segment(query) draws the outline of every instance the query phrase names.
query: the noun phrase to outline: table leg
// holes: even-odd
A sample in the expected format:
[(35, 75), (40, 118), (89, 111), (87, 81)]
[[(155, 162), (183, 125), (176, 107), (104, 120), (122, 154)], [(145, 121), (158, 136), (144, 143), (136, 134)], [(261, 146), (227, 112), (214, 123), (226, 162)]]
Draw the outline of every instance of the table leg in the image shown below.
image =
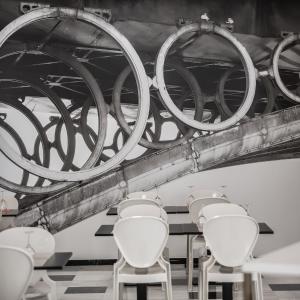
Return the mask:
[(251, 274), (244, 274), (244, 299), (247, 300), (251, 300), (253, 299), (252, 288), (252, 278)]
[(137, 300), (147, 300), (147, 285), (145, 284), (137, 284)]
[(188, 235), (188, 241), (187, 252), (188, 250), (187, 257), (187, 267), (188, 285), (188, 292), (192, 292), (193, 288), (193, 282), (192, 284), (193, 278), (193, 263), (194, 265), (193, 256), (193, 243), (192, 243), (194, 236), (192, 236)]
[(232, 287), (233, 289), (233, 283), (222, 283), (222, 288), (223, 300), (233, 300), (233, 292)]
[(186, 252), (187, 250), (186, 255), (186, 263), (185, 265), (186, 269), (186, 273), (188, 276), (189, 272), (189, 261), (190, 245), (190, 235), (187, 235), (187, 241), (186, 250), (187, 248)]

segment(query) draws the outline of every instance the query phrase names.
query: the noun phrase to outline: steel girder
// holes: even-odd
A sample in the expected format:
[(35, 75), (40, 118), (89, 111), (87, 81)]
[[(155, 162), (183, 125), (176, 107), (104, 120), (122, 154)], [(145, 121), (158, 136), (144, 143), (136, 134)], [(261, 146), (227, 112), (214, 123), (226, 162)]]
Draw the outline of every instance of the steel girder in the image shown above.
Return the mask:
[(26, 225), (43, 224), (42, 220), (46, 218), (48, 229), (54, 233), (64, 229), (86, 218), (102, 211), (118, 203), (128, 193), (136, 191), (151, 189), (192, 173), (199, 172), (212, 168), (216, 168), (224, 163), (264, 150), (273, 149), (271, 148), (300, 138), (300, 105), (291, 108), (249, 120), (242, 123), (235, 127), (216, 134), (199, 137), (184, 144), (147, 156), (120, 168), (116, 171), (89, 182), (75, 187), (71, 190), (44, 200), (24, 210), (16, 219), (17, 225)]

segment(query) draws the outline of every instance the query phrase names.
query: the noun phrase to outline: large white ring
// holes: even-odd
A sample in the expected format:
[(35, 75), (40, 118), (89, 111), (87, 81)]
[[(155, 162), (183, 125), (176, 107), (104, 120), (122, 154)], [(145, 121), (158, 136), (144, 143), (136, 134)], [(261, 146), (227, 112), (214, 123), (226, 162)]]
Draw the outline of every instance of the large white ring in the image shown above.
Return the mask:
[(288, 89), (286, 87), (283, 82), (279, 73), (279, 65), (278, 67), (280, 55), (284, 48), (290, 44), (298, 40), (300, 40), (300, 34), (293, 34), (288, 36), (279, 43), (274, 50), (272, 58), (272, 63), (273, 75), (275, 80), (278, 87), (282, 92), (284, 94), (289, 98), (296, 102), (300, 103), (300, 96), (297, 95), (293, 93)]
[[(254, 65), (249, 54), (244, 46), (227, 30), (215, 25), (209, 26), (207, 24), (203, 24), (194, 23), (183, 27), (173, 34), (165, 41), (160, 50), (156, 60), (156, 77), (159, 91), (165, 104), (172, 114), (185, 124), (199, 130), (214, 131), (222, 130), (234, 125), (245, 116), (252, 104), (255, 95), (256, 83), (256, 74)], [(201, 31), (212, 32), (222, 37), (231, 42), (240, 55), (246, 73), (247, 83), (246, 96), (241, 106), (234, 115), (222, 122), (214, 124), (210, 124), (191, 119), (190, 119), (181, 112), (173, 102), (166, 88), (164, 77), (164, 67), (167, 54), (169, 50), (176, 40), (186, 33), (196, 32)]]
[(133, 70), (137, 82), (137, 86), (139, 94), (139, 105), (140, 109), (138, 113), (137, 120), (134, 130), (128, 140), (119, 152), (109, 160), (99, 166), (90, 169), (73, 172), (59, 171), (51, 170), (35, 164), (21, 156), (12, 148), (0, 132), (0, 150), (13, 162), (22, 168), (35, 175), (57, 181), (81, 181), (90, 179), (98, 176), (112, 169), (122, 162), (130, 151), (137, 145), (144, 131), (148, 117), (150, 102), (150, 95), (148, 81), (143, 65), (138, 55), (133, 47), (125, 37), (111, 25), (96, 15), (80, 10), (69, 8), (44, 8), (32, 11), (14, 20), (1, 30), (0, 35), (0, 48), (10, 36), (23, 27), (30, 24), (41, 20), (53, 18), (74, 18), (91, 24), (99, 28), (115, 39), (123, 49), (126, 56)]

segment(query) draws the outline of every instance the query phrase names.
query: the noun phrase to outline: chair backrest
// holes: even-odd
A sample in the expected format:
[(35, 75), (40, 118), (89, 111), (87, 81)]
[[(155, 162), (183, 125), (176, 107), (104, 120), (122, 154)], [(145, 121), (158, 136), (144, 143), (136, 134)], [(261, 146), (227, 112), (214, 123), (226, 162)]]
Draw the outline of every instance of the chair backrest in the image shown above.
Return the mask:
[(136, 216), (151, 216), (161, 218), (165, 220), (167, 222), (168, 218), (167, 214), (163, 208), (162, 208), (157, 204), (153, 204), (153, 202), (151, 201), (146, 200), (143, 200), (139, 201), (131, 201), (133, 202), (129, 205), (123, 206), (119, 211), (119, 217), (122, 218)]
[(202, 210), (204, 207), (217, 203), (229, 203), (228, 199), (224, 196), (220, 196), (216, 197), (209, 197), (199, 198), (195, 199), (189, 203), (188, 210), (189, 208), (189, 213), (193, 223), (197, 223), (199, 218), (199, 214)]
[[(127, 216), (134, 216), (134, 215), (138, 216), (140, 214), (135, 214), (135, 210), (136, 212), (140, 211), (141, 215), (146, 215), (147, 211), (156, 211), (160, 212), (161, 207), (156, 201), (149, 199), (144, 199), (138, 198), (140, 199), (127, 199), (120, 202), (117, 209), (118, 211), (118, 215), (121, 217), (125, 217), (125, 212), (126, 210), (126, 214), (130, 214)], [(146, 214), (143, 214), (143, 210), (144, 212)]]
[(200, 220), (200, 222), (205, 222), (212, 218), (217, 216), (230, 215), (244, 215), (244, 216), (248, 215), (246, 210), (241, 206), (237, 204), (229, 203), (215, 203), (206, 206), (202, 208), (200, 212), (198, 217)]
[(28, 232), (32, 232), (30, 235), (30, 244), (37, 254), (48, 255), (52, 255), (55, 251), (55, 240), (52, 234), (45, 230), (41, 228), (35, 227), (13, 227), (15, 228), (6, 229), (0, 233), (0, 245), (6, 245), (26, 249), (28, 241)]
[(235, 267), (243, 265), (249, 258), (252, 252), (257, 240), (259, 232), (259, 228), (257, 223), (252, 217), (241, 215), (227, 215), (225, 216), (220, 216), (209, 219), (203, 226), (203, 234), (208, 247), (216, 260), (222, 265), (229, 267)]
[(127, 263), (136, 268), (147, 268), (155, 264), (162, 253), (167, 241), (169, 233), (168, 224), (160, 218), (152, 217), (142, 217), (131, 217), (120, 219), (114, 226), (113, 234), (117, 245), (120, 251)]
[(222, 198), (227, 199), (227, 196), (219, 191), (202, 189), (200, 190), (193, 191), (188, 197), (187, 196), (186, 203), (189, 208), (190, 203), (195, 200), (197, 199), (214, 198)]
[(0, 248), (0, 299), (7, 300), (21, 300), (28, 287), (33, 271), (33, 261), (31, 256), (24, 249), (6, 246), (1, 245)]
[(162, 200), (160, 196), (159, 196), (157, 192), (151, 191), (140, 191), (142, 192), (137, 192), (129, 193), (126, 197), (125, 199), (127, 200), (132, 199), (147, 199), (156, 201), (158, 204), (162, 206)]

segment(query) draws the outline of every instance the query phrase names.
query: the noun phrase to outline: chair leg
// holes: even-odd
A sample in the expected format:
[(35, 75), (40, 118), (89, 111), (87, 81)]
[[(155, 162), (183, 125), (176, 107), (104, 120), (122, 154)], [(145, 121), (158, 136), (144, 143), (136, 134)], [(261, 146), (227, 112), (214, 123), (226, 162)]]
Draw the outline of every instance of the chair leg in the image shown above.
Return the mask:
[(162, 285), (162, 290), (164, 295), (164, 299), (167, 300), (169, 300), (168, 284), (167, 282), (163, 282)]
[(259, 300), (259, 285), (258, 281), (254, 280), (256, 281), (252, 281), (252, 292), (255, 296), (254, 295), (255, 300)]
[(189, 242), (188, 240), (189, 245), (188, 250), (189, 250), (188, 257), (187, 267), (188, 273), (188, 292), (192, 292), (193, 288), (193, 259), (194, 261), (193, 254), (193, 237), (191, 236), (189, 236)]
[(49, 300), (49, 296), (51, 300), (57, 300), (57, 289), (56, 282), (49, 278), (47, 271), (41, 271), (41, 276), (42, 280), (50, 286), (50, 293), (48, 294), (48, 298)]
[(47, 300), (52, 300), (51, 293), (48, 293), (46, 297), (47, 297)]
[(124, 287), (124, 283), (119, 283), (119, 300), (123, 300), (124, 298), (124, 294), (125, 288)]
[(169, 263), (167, 266), (167, 279), (166, 288), (167, 300), (173, 300), (172, 292), (172, 288), (171, 273), (171, 268)]
[(209, 288), (208, 276), (208, 272), (215, 262), (215, 260), (211, 255), (207, 260), (203, 261), (204, 260), (199, 260), (199, 290), (198, 294), (199, 296), (199, 300), (208, 300)]
[(119, 284), (118, 279), (117, 272), (118, 271), (114, 270), (113, 288), (113, 300), (119, 300)]
[(258, 280), (259, 296), (258, 294), (259, 299), (257, 300), (263, 300), (263, 289), (262, 278), (261, 274), (257, 274)]
[(208, 288), (207, 276), (204, 266), (203, 266), (201, 261), (199, 259), (199, 269), (198, 286), (198, 299), (201, 300), (205, 300), (206, 289)]

